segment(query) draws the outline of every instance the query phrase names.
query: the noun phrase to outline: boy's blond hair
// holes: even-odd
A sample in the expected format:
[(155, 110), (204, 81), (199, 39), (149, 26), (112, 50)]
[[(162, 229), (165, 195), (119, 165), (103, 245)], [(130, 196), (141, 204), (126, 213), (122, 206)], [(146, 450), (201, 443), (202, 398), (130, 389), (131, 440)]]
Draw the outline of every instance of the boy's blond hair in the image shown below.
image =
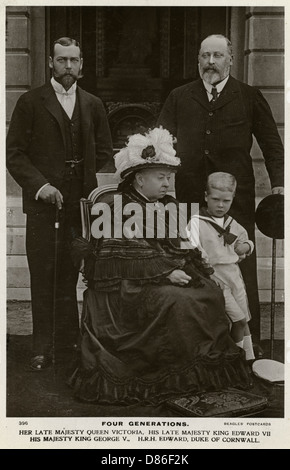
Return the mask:
[(211, 190), (212, 189), (216, 189), (222, 191), (228, 191), (234, 193), (235, 193), (237, 184), (236, 178), (231, 174), (223, 172), (214, 172), (208, 176), (207, 182), (206, 189), (207, 194), (209, 194)]

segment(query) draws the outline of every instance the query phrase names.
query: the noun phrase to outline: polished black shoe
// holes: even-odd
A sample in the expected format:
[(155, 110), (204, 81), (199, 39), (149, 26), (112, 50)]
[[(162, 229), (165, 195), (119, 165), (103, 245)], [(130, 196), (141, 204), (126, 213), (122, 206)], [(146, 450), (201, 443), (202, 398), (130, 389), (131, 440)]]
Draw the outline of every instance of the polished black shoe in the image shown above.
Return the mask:
[(30, 369), (33, 371), (40, 372), (49, 367), (52, 363), (51, 357), (43, 355), (37, 355), (33, 357), (32, 356), (30, 363)]

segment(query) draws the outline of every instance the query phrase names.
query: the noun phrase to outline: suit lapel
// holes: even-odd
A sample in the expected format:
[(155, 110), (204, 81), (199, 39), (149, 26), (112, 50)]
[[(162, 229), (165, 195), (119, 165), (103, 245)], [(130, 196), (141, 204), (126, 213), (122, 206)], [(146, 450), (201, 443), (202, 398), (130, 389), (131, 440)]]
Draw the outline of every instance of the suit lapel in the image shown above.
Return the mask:
[(236, 99), (238, 96), (239, 91), (239, 87), (236, 81), (233, 77), (230, 76), (218, 99), (216, 101), (213, 106), (214, 110), (220, 108), (224, 106), (231, 101)]
[(200, 103), (204, 108), (209, 109), (214, 108), (212, 109), (217, 109), (222, 107), (231, 101), (238, 97), (239, 89), (238, 85), (235, 79), (230, 76), (225, 86), (216, 102), (213, 105), (209, 102), (205, 88), (201, 79), (191, 83), (191, 98)]
[(211, 106), (209, 102), (205, 88), (201, 79), (191, 83), (191, 98), (196, 101), (204, 107), (204, 108), (209, 109)]
[(47, 109), (54, 117), (58, 123), (60, 127), (64, 144), (64, 148), (66, 146), (65, 131), (62, 112), (61, 109), (60, 105), (55, 95), (55, 93), (52, 86), (48, 85), (45, 89), (43, 94), (44, 104), (44, 105)]

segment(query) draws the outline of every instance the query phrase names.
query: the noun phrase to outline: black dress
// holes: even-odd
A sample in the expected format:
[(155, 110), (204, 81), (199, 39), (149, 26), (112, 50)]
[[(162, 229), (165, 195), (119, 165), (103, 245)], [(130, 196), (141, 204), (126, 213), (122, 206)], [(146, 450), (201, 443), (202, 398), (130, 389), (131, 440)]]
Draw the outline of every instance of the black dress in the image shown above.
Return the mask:
[[(81, 327), (81, 363), (71, 380), (77, 398), (91, 402), (118, 404), (130, 404), (138, 402), (157, 404), (171, 397), (197, 391), (216, 390), (230, 386), (245, 388), (249, 387), (249, 376), (242, 349), (238, 348), (229, 335), (229, 324), (224, 309), (224, 298), (221, 290), (210, 278), (213, 269), (204, 262), (198, 249), (180, 249), (180, 237), (168, 238), (168, 218), (165, 210), (166, 230), (165, 237), (143, 238), (104, 238), (91, 245), (80, 239), (74, 242), (73, 253), (75, 259), (85, 256), (85, 274), (88, 284), (84, 297)], [(185, 288), (171, 284), (167, 277), (175, 269), (184, 269), (193, 279)], [(122, 193), (122, 208), (129, 202), (137, 202), (145, 210), (147, 201), (133, 188)], [(166, 195), (160, 202), (164, 204), (173, 203), (178, 207), (176, 200)]]

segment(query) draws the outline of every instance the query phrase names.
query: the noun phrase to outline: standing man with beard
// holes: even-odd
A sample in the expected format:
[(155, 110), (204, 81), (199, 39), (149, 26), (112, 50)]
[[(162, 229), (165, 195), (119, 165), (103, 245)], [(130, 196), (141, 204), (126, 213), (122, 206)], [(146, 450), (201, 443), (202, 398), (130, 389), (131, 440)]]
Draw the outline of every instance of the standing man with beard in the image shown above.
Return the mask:
[[(81, 234), (80, 198), (85, 197), (97, 186), (96, 172), (101, 169), (112, 155), (112, 141), (105, 110), (100, 99), (82, 90), (77, 84), (82, 72), (83, 60), (80, 45), (75, 39), (64, 37), (54, 41), (49, 63), (53, 75), (49, 83), (23, 94), (18, 101), (12, 116), (7, 138), (7, 169), (23, 190), (23, 211), (27, 214), (26, 235), (26, 249), (30, 273), (33, 328), (33, 351), (30, 366), (32, 370), (40, 371), (51, 365), (53, 338), (54, 333), (57, 346), (72, 348), (78, 343), (79, 324), (76, 288), (79, 273), (72, 263), (70, 256), (70, 245), (73, 238)], [(55, 264), (55, 245), (56, 217), (59, 221), (57, 265), (57, 277), (54, 276)]]
[[(202, 41), (198, 58), (200, 79), (175, 89), (169, 94), (159, 117), (158, 124), (169, 130), (177, 139), (177, 155), (181, 160), (181, 168), (175, 176), (176, 196), (180, 202), (204, 204), (204, 195), (207, 176), (214, 172), (226, 172), (234, 175), (237, 181), (237, 191), (230, 213), (247, 231), (251, 240), (255, 241), (255, 182), (251, 154), (250, 155), (254, 135), (262, 151), (272, 187), (272, 193), (283, 193), (284, 179), (284, 150), (270, 107), (259, 90), (235, 79), (230, 74), (230, 69), (233, 62), (232, 46), (229, 40), (221, 35), (211, 35)], [(252, 318), (251, 327), (254, 342), (258, 343), (260, 339), (260, 311), (258, 293), (256, 258), (255, 253), (240, 264), (247, 291)], [(256, 352), (261, 348), (256, 347)]]

